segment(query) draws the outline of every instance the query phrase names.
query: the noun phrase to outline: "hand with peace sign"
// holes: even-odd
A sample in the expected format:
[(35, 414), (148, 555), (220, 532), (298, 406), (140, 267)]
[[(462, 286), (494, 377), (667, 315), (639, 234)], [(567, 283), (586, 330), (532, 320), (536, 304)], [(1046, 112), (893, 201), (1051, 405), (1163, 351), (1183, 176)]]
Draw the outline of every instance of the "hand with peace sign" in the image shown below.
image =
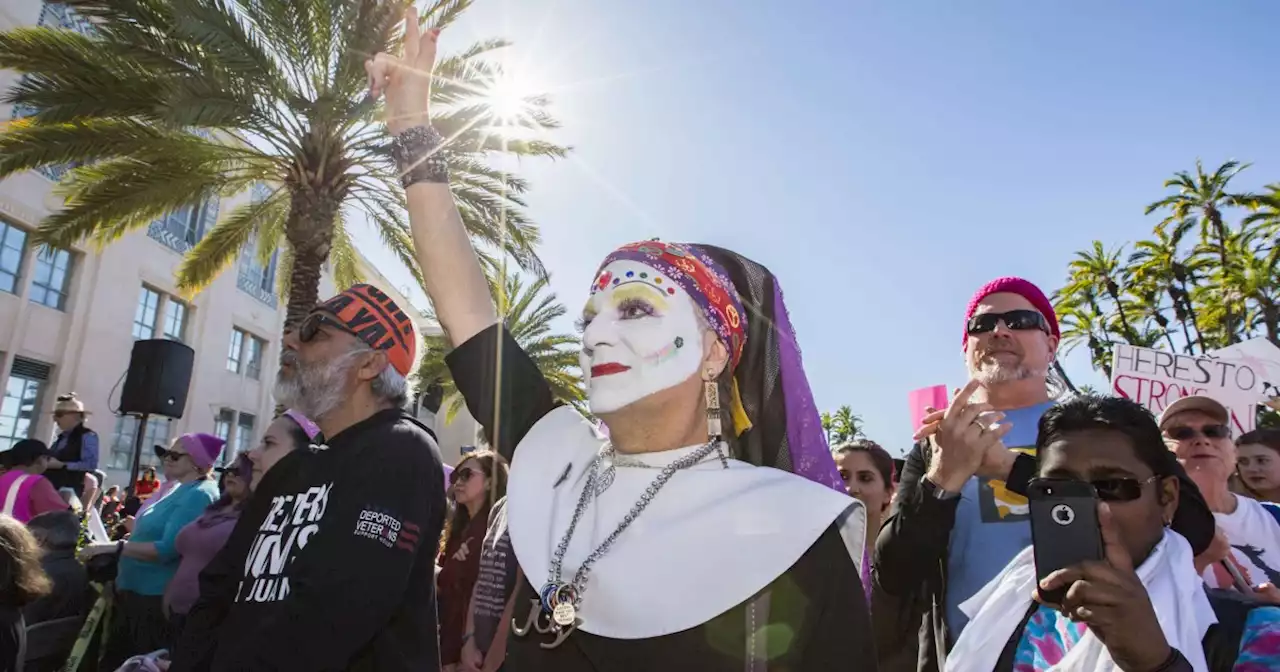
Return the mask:
[(410, 7), (406, 13), (403, 58), (380, 52), (364, 63), (370, 85), (370, 96), (386, 95), (386, 126), (391, 135), (398, 135), (409, 128), (430, 123), (428, 113), (432, 69), (434, 67), (440, 30), (435, 28), (423, 32), (419, 24), (419, 16), (416, 8)]
[[(971, 397), (982, 384), (977, 380), (970, 380), (965, 387), (959, 390), (946, 411), (935, 411), (924, 418), (925, 424), (915, 433), (916, 440), (932, 435), (934, 447), (925, 477), (937, 487), (947, 492), (959, 492), (967, 481), (981, 469), (985, 463), (1011, 457), (1001, 441), (1013, 426), (993, 424), (1005, 417), (988, 403), (971, 403)], [(1007, 468), (1000, 477), (1007, 476)]]
[(1121, 539), (1107, 503), (1100, 501), (1098, 511), (1105, 556), (1105, 561), (1089, 561), (1053, 572), (1040, 583), (1040, 588), (1047, 591), (1067, 587), (1066, 596), (1058, 607), (1070, 619), (1086, 623), (1091, 631), (1103, 642), (1115, 663), (1122, 670), (1156, 670), (1169, 658), (1171, 651), (1146, 590), (1135, 571), (1133, 560)]

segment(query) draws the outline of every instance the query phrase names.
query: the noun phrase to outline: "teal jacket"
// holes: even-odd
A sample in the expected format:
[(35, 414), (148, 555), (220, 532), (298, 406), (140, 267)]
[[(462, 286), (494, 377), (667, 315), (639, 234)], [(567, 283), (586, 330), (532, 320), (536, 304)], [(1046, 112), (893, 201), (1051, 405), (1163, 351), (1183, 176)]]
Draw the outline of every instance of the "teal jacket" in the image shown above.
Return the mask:
[(175, 547), (176, 538), (183, 527), (195, 520), (220, 496), (218, 488), (214, 480), (204, 479), (183, 484), (167, 493), (162, 499), (146, 509), (137, 519), (130, 539), (131, 543), (153, 542), (159, 554), (158, 561), (148, 561), (121, 556), (116, 582), (117, 589), (130, 591), (143, 595), (162, 596), (179, 565), (180, 558)]

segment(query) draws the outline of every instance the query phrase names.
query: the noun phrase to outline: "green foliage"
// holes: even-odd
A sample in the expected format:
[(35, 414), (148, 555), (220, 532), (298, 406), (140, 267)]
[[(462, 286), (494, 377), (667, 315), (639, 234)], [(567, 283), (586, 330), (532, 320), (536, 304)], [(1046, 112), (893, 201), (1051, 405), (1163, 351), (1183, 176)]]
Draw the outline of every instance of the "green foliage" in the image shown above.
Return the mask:
[[(548, 288), (549, 278), (534, 278), (528, 283), (515, 273), (509, 273), (501, 284), (491, 280), (491, 289), (495, 303), (506, 327), (546, 378), (555, 397), (584, 411), (585, 394), (578, 359), (580, 340), (576, 335), (554, 333), (552, 322), (566, 314), (567, 309)], [(455, 386), (444, 358), (452, 348), (447, 335), (424, 336), (425, 353), (415, 374), (420, 389), (433, 384), (443, 387), (444, 397), (442, 409), (446, 422), (452, 421), (465, 402)]]
[[(251, 240), (265, 253), (282, 249), (280, 288), (288, 297), (287, 325), (292, 325), (315, 304), (321, 265), (330, 260), (340, 285), (354, 278), (354, 250), (342, 216), (347, 208), (362, 210), (389, 249), (420, 279), (404, 214), (403, 196), (375, 102), (368, 99), (363, 61), (379, 51), (396, 51), (401, 37), (401, 17), (410, 0), (63, 0), (64, 4), (93, 25), (92, 35), (51, 27), (22, 27), (0, 33), (0, 66), (23, 74), (3, 99), (31, 113), (0, 131), (0, 178), (44, 166), (74, 164), (59, 188), (66, 205), (41, 223), (33, 239), (38, 243), (64, 247), (88, 238), (104, 245), (172, 210), (239, 193), (260, 182), (277, 189), (265, 203), (248, 203), (228, 212), (185, 259), (178, 273), (179, 287), (192, 294), (210, 283)], [(454, 193), (466, 227), (489, 260), (505, 254), (536, 276), (546, 274), (534, 250), (540, 235), (524, 211), (528, 183), (489, 165), (496, 155), (562, 157), (568, 149), (543, 140), (506, 140), (485, 97), (504, 72), (491, 53), (508, 43), (490, 39), (439, 60), (432, 121), (451, 139), (444, 151), (451, 163)], [(545, 96), (528, 98), (528, 113), (504, 122), (508, 132), (541, 133), (560, 124), (547, 112)], [(424, 25), (446, 26), (471, 5), (470, 0), (436, 0), (422, 11)]]
[(1175, 192), (1147, 206), (1146, 214), (1162, 214), (1149, 239), (1132, 243), (1132, 252), (1125, 258), (1126, 244), (1110, 250), (1099, 240), (1070, 263), (1066, 283), (1054, 294), (1054, 304), (1063, 328), (1063, 351), (1083, 344), (1088, 347), (1094, 367), (1110, 378), (1111, 347), (1118, 342), (1191, 354), (1202, 354), (1261, 335), (1280, 346), (1280, 184), (1270, 185), (1262, 195), (1231, 191), (1230, 180), (1249, 165), (1230, 161), (1208, 174), (1198, 160), (1194, 173), (1182, 171), (1164, 183)]
[(835, 413), (825, 412), (821, 413), (821, 423), (829, 445), (834, 446), (858, 438), (865, 437), (862, 428), (863, 421), (860, 415), (854, 414), (850, 406), (844, 405), (839, 407)]

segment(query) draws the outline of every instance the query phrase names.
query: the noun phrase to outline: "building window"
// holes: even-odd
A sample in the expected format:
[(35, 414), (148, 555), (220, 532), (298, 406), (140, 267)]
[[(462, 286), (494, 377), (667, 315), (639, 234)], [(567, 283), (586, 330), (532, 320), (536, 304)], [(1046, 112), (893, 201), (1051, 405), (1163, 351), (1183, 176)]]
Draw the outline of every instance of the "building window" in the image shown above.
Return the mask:
[(265, 349), (265, 341), (254, 336), (250, 335), (247, 340), (246, 367), (246, 375), (250, 378), (256, 380), (260, 380), (263, 363), (263, 357)]
[(141, 290), (135, 314), (132, 333), (136, 340), (153, 338), (155, 334), (158, 313), (161, 297), (159, 293), (143, 285)]
[(164, 337), (176, 341), (183, 341), (188, 312), (187, 304), (171, 297), (167, 300), (167, 307), (164, 326)]
[(235, 413), (232, 409), (224, 408), (219, 411), (215, 419), (214, 428), (214, 434), (225, 441), (229, 442), (231, 438), (231, 429), (235, 421)]
[(253, 446), (253, 436), (256, 419), (254, 415), (242, 412), (239, 415), (236, 432), (235, 449), (233, 453), (226, 458), (228, 462), (233, 460), (235, 456), (249, 451)]
[(16, 357), (0, 403), (0, 451), (9, 449), (16, 441), (30, 437), (34, 426), (42, 389), (49, 376), (51, 369), (50, 365), (35, 361)]
[(5, 222), (0, 222), (0, 291), (3, 291), (16, 294), (26, 236), (26, 232)]
[(243, 331), (237, 328), (233, 328), (228, 354), (227, 365), (227, 370), (237, 374), (241, 372), (244, 344), (247, 334)]
[(36, 264), (32, 280), (30, 301), (59, 310), (64, 310), (68, 291), (71, 260), (71, 255), (68, 250), (52, 248), (44, 246), (36, 257)]
[[(111, 469), (131, 470), (136, 433), (140, 418), (132, 416), (122, 416), (117, 419), (111, 454)], [(140, 465), (144, 469), (148, 467), (160, 467), (159, 458), (155, 455), (154, 446), (160, 446), (168, 450), (170, 442), (170, 419), (162, 417), (152, 417), (148, 420), (143, 436)]]
[(151, 223), (148, 228), (148, 236), (182, 255), (193, 248), (214, 225), (217, 219), (219, 201), (218, 197), (211, 197), (192, 206), (181, 207), (165, 214)]

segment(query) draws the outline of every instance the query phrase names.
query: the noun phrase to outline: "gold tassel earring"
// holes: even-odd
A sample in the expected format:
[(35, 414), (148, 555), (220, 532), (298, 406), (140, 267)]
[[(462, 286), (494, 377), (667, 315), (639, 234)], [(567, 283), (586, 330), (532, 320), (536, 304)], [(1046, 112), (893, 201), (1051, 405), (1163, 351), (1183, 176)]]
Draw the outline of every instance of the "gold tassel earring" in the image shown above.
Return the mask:
[(716, 451), (720, 458), (723, 467), (727, 469), (727, 457), (723, 448), (724, 444), (723, 439), (720, 401), (718, 384), (709, 370), (708, 375), (713, 377), (704, 381), (704, 394), (706, 403), (708, 435), (708, 441), (716, 444)]

